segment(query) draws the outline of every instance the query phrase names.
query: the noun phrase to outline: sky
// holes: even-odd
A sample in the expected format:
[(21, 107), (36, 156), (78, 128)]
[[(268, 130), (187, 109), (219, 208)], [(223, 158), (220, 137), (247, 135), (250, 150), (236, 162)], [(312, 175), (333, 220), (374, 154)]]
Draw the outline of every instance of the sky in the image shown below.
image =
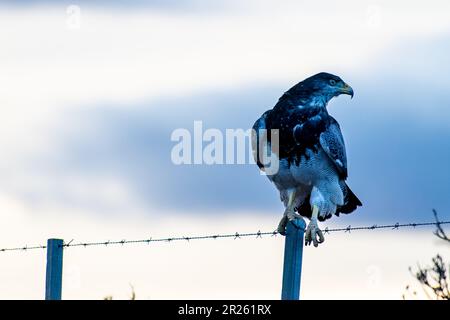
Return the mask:
[[(433, 220), (431, 208), (437, 209), (442, 219), (450, 219), (449, 119), (450, 91), (450, 22), (446, 15), (450, 5), (445, 1), (431, 1), (426, 4), (416, 1), (343, 1), (338, 5), (328, 1), (130, 1), (125, 5), (116, 1), (0, 1), (0, 36), (3, 44), (0, 53), (0, 145), (2, 152), (0, 163), (0, 247), (41, 244), (51, 237), (87, 241), (226, 232), (274, 230), (284, 210), (275, 189), (253, 164), (177, 166), (171, 162), (171, 132), (182, 127), (192, 132), (194, 121), (201, 120), (205, 129), (248, 129), (261, 114), (272, 107), (283, 92), (310, 75), (324, 70), (338, 75), (354, 88), (355, 98), (340, 97), (330, 102), (329, 111), (340, 123), (346, 141), (350, 186), (364, 204), (356, 213), (323, 223), (324, 227)], [(225, 241), (129, 248), (68, 249), (65, 254), (64, 299), (99, 299), (109, 294), (126, 299), (131, 282), (140, 298), (279, 298), (283, 239)], [(426, 230), (332, 235), (321, 247), (306, 249), (302, 289), (303, 298), (400, 298), (405, 285), (413, 282), (407, 268), (419, 262), (426, 264), (437, 251), (448, 256), (448, 249), (433, 237), (431, 228)], [(43, 298), (45, 252), (0, 254), (0, 263), (5, 271), (0, 274), (0, 298)], [(241, 267), (230, 268), (230, 262), (236, 259)]]

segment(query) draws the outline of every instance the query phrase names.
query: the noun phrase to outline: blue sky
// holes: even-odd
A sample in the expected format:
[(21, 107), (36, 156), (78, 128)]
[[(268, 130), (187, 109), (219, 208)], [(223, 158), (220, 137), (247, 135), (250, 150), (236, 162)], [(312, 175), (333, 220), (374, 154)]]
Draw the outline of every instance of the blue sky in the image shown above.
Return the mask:
[[(78, 26), (73, 26), (65, 3), (50, 1), (1, 2), (0, 11), (0, 33), (5, 49), (0, 52), (1, 121), (0, 130), (0, 211), (6, 224), (0, 225), (0, 241), (3, 246), (42, 243), (50, 236), (79, 240), (103, 240), (118, 237), (136, 238), (159, 235), (271, 230), (276, 226), (283, 210), (274, 187), (251, 165), (175, 166), (170, 158), (172, 130), (180, 128), (192, 129), (194, 120), (202, 120), (204, 128), (247, 129), (266, 110), (272, 107), (285, 90), (314, 73), (325, 71), (339, 75), (354, 88), (355, 98), (341, 97), (332, 101), (328, 110), (340, 123), (346, 142), (349, 161), (349, 184), (365, 205), (354, 214), (327, 222), (324, 227), (391, 222), (430, 221), (434, 207), (444, 220), (450, 218), (450, 145), (450, 77), (450, 25), (446, 1), (436, 1), (431, 5), (418, 2), (346, 1), (338, 6), (328, 2), (326, 11), (322, 3), (291, 1), (243, 1), (218, 1), (211, 5), (201, 1), (127, 2), (126, 6), (104, 1), (74, 3), (82, 10)], [(349, 291), (329, 290), (327, 298), (360, 297), (400, 297), (402, 286), (409, 281), (407, 268), (418, 260), (425, 261), (440, 248), (428, 229), (419, 234), (404, 232), (401, 239), (384, 232), (377, 239), (363, 233), (349, 244), (347, 236), (335, 236), (315, 251), (308, 251), (306, 297), (319, 297), (322, 285), (340, 288), (345, 271), (356, 275), (345, 283)], [(164, 250), (127, 252), (124, 260), (117, 263), (118, 251), (108, 252), (92, 271), (84, 262), (97, 256), (97, 251), (74, 252), (67, 260), (68, 278), (81, 280), (81, 284), (67, 285), (67, 296), (96, 298), (116, 292), (127, 292), (131, 279), (152, 297), (170, 298), (170, 285), (156, 278), (149, 279), (144, 267), (151, 266), (164, 276), (176, 272), (177, 257), (188, 253), (181, 245), (169, 252)], [(226, 260), (235, 255), (245, 260), (251, 250), (266, 264), (249, 280), (254, 287), (278, 269), (281, 240), (266, 241), (261, 248), (250, 243), (219, 254), (211, 243), (189, 249), (199, 260), (206, 251), (215, 259), (217, 272), (226, 272)], [(0, 290), (14, 297), (40, 298), (41, 284), (32, 271), (37, 257), (0, 256), (5, 272), (0, 284), (22, 278), (18, 266), (30, 274), (18, 289)], [(180, 297), (203, 298), (215, 274), (192, 264), (186, 268), (185, 278), (197, 281), (198, 291), (179, 290)], [(278, 298), (278, 280), (261, 289), (240, 288), (240, 297)], [(344, 264), (323, 278), (330, 258), (346, 245), (350, 249), (338, 253)], [(369, 290), (365, 283), (374, 267), (383, 275), (376, 290)], [(213, 297), (232, 297), (236, 293), (231, 281), (223, 281), (224, 293), (214, 292)], [(137, 256), (143, 258), (132, 276), (122, 264), (132, 263)], [(244, 273), (235, 277), (236, 283), (246, 278)], [(405, 246), (415, 246), (415, 250), (404, 250)], [(163, 261), (153, 267), (152, 261)]]

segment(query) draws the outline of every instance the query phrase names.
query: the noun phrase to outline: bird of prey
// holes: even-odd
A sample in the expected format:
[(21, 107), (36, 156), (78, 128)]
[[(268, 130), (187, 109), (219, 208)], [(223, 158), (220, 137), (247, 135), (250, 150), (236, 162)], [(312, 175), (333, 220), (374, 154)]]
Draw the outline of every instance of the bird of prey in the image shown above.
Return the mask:
[[(322, 72), (300, 82), (283, 94), (273, 109), (267, 111), (255, 122), (252, 132), (252, 149), (255, 160), (261, 171), (266, 171), (266, 175), (279, 191), (281, 200), (284, 204), (285, 211), (277, 230), (281, 234), (285, 235), (285, 231), (288, 221), (303, 217), (308, 217), (310, 221), (305, 232), (305, 244), (317, 246), (324, 241), (324, 236), (318, 225), (318, 221), (323, 221), (341, 213), (347, 214), (353, 212), (361, 203), (345, 182), (347, 178), (347, 163), (346, 152), (343, 137), (338, 122), (327, 112), (327, 104), (333, 98), (343, 94), (353, 96), (353, 89), (337, 76), (328, 73)], [(265, 151), (273, 154), (278, 162), (278, 171), (268, 173), (266, 164), (261, 161), (261, 155)], [(278, 145), (274, 146), (276, 140)]]

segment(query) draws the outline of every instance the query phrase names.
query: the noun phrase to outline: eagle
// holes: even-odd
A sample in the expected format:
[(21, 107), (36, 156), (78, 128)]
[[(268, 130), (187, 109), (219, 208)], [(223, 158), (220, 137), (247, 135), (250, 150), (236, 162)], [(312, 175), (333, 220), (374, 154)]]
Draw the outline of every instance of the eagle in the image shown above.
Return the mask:
[[(317, 246), (324, 241), (323, 232), (319, 229), (318, 221), (324, 221), (335, 215), (351, 213), (362, 204), (346, 183), (348, 175), (346, 150), (343, 137), (338, 122), (327, 112), (327, 104), (333, 98), (342, 94), (349, 95), (353, 98), (354, 90), (339, 77), (329, 73), (321, 72), (306, 79), (295, 85), (282, 95), (274, 107), (263, 114), (255, 123), (252, 130), (252, 149), (255, 162), (279, 191), (281, 200), (286, 208), (277, 229), (278, 233), (285, 235), (287, 223), (292, 220), (307, 217), (310, 221), (305, 231), (305, 244)], [(276, 170), (270, 170), (266, 161), (262, 161), (267, 152), (272, 158), (270, 165), (273, 166), (273, 158), (277, 163)]]

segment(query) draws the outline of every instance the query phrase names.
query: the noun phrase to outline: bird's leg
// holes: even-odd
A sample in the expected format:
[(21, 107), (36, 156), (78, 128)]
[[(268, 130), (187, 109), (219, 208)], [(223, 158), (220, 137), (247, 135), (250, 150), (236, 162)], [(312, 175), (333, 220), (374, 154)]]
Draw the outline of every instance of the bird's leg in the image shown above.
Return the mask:
[(287, 216), (283, 214), (283, 216), (279, 223), (278, 227), (277, 228), (277, 232), (282, 235), (286, 235), (286, 228), (288, 220)]
[(288, 191), (288, 202), (284, 213), (282, 219), (281, 219), (277, 229), (277, 232), (283, 235), (285, 235), (286, 226), (288, 222), (301, 217), (300, 215), (295, 212), (294, 207), (294, 203), (296, 191), (295, 189), (291, 191)]
[(319, 210), (318, 206), (314, 205), (313, 206), (313, 207), (311, 219), (305, 232), (305, 245), (309, 245), (313, 243), (315, 247), (317, 247), (319, 243), (323, 243), (324, 241), (324, 237), (322, 231), (319, 229), (318, 224), (318, 216)]

